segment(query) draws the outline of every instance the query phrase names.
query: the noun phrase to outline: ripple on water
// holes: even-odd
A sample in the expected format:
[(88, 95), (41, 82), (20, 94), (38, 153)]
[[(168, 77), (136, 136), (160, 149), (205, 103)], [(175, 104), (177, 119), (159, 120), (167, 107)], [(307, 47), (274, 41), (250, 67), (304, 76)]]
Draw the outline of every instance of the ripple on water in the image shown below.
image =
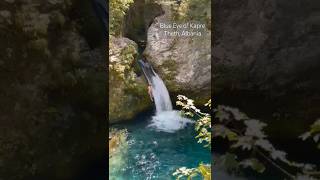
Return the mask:
[[(211, 159), (211, 155), (209, 150), (198, 144), (196, 138), (195, 140), (196, 133), (194, 129), (194, 125), (191, 120), (181, 117), (178, 111), (170, 111), (157, 116), (153, 116), (149, 114), (145, 116), (139, 117), (130, 122), (118, 125), (118, 128), (124, 128), (128, 130), (128, 148), (124, 159), (123, 167), (116, 173), (110, 172), (116, 180), (149, 180), (153, 179), (162, 180), (167, 180), (176, 179), (171, 175), (177, 168), (185, 166), (190, 168), (195, 167), (202, 162), (209, 163)], [(167, 121), (170, 125), (168, 126), (158, 121), (163, 120)]]

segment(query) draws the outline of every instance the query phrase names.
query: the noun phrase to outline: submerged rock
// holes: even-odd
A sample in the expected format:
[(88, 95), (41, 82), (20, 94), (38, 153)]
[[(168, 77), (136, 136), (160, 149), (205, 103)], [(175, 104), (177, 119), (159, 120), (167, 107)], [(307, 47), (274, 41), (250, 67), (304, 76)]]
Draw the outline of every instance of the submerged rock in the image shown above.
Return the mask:
[(118, 152), (119, 152), (120, 148), (127, 145), (127, 131), (126, 129), (120, 130), (113, 129), (109, 130), (109, 159)]
[(111, 180), (115, 180), (119, 178), (119, 173), (121, 173), (126, 166), (127, 164), (126, 157), (127, 159), (128, 143), (128, 137), (127, 139), (128, 134), (126, 129), (120, 129), (122, 130), (114, 129), (109, 129), (109, 133), (110, 131), (112, 135), (111, 137), (109, 136), (109, 163), (109, 179)]

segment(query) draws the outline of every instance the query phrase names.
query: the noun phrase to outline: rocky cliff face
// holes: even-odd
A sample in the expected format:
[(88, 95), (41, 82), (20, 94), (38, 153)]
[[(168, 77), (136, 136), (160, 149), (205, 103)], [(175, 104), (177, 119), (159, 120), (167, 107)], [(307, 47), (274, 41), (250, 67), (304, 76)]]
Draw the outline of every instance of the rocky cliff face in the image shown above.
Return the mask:
[[(214, 24), (215, 30), (214, 34), (212, 68), (212, 85), (215, 97), (219, 103), (228, 103), (250, 111), (259, 118), (267, 119), (273, 134), (283, 138), (288, 136), (297, 137), (308, 125), (308, 121), (312, 121), (320, 116), (320, 101), (319, 97), (320, 87), (320, 30), (319, 1), (315, 0), (308, 1), (298, 0), (294, 1), (284, 0), (268, 0), (264, 1), (248, 0), (233, 1), (229, 0), (214, 0)], [(284, 130), (282, 125), (287, 126), (289, 121), (292, 125)]]
[(153, 21), (155, 17), (161, 15), (163, 12), (160, 5), (154, 2), (154, 0), (147, 1), (145, 0), (135, 0), (126, 13), (126, 14), (123, 21), (124, 21), (123, 34), (123, 36), (128, 38), (134, 41), (144, 48), (147, 40), (147, 31), (149, 27)]
[[(20, 1), (6, 0), (0, 2), (0, 92), (0, 179), (78, 179), (79, 172), (85, 173), (87, 163), (100, 158), (106, 153), (99, 150), (105, 149), (104, 143), (106, 138), (105, 129), (107, 123), (105, 119), (105, 89), (106, 69), (105, 48), (101, 49), (102, 43), (98, 43), (101, 34), (99, 23), (95, 21), (94, 12), (90, 9), (91, 5), (84, 1), (77, 1), (51, 0), (47, 1), (29, 0)], [(80, 21), (86, 21), (85, 25)]]
[(319, 77), (320, 60), (319, 48), (320, 43), (319, 28), (320, 22), (318, 10), (319, 10), (319, 1), (284, 1), (269, 0), (265, 1), (243, 0), (237, 2), (216, 0), (214, 3), (215, 20), (214, 25), (216, 30), (213, 51), (213, 88), (217, 93), (227, 89), (266, 91), (275, 95), (283, 95), (291, 91), (314, 91), (319, 90), (320, 86)]
[(135, 42), (126, 38), (120, 37), (112, 37), (111, 35), (109, 46), (109, 112), (109, 123), (113, 123), (122, 120), (127, 120), (132, 118), (138, 113), (146, 109), (151, 105), (147, 90), (147, 86), (141, 77), (139, 79), (134, 71), (134, 66), (137, 54), (137, 46)]
[[(169, 36), (164, 33), (164, 29), (160, 28), (160, 24), (184, 23), (191, 22), (194, 20), (201, 23), (205, 23), (210, 22), (207, 17), (212, 18), (209, 10), (206, 16), (196, 19), (189, 19), (187, 15), (194, 14), (206, 12), (207, 8), (203, 8), (200, 12), (196, 7), (195, 9), (189, 8), (186, 13), (185, 18), (181, 20), (179, 14), (183, 12), (179, 8), (183, 9), (183, 6), (197, 7), (201, 6), (199, 4), (192, 6), (193, 1), (187, 1), (179, 6), (173, 2), (173, 4), (160, 3), (164, 12), (164, 14), (156, 18), (155, 19), (153, 24), (149, 27), (147, 37), (147, 46), (144, 52), (147, 60), (151, 62), (154, 68), (160, 75), (164, 81), (170, 93), (175, 94), (179, 93), (184, 94), (191, 98), (193, 98), (197, 101), (204, 101), (210, 98), (211, 88), (211, 51), (210, 47), (211, 41), (211, 36), (210, 23), (207, 24), (205, 29), (201, 36)], [(205, 7), (210, 7), (210, 1), (204, 1), (202, 5)], [(179, 9), (174, 9), (177, 5)]]
[[(210, 45), (211, 31), (207, 27), (203, 36), (199, 37), (177, 38), (170, 38), (159, 33), (159, 22), (173, 22), (179, 17), (178, 12), (174, 7), (175, 3), (168, 4), (151, 1), (146, 2), (142, 0), (136, 0), (131, 6), (123, 20), (123, 37), (111, 37), (109, 45), (110, 49), (109, 54), (110, 57), (109, 62), (109, 122), (112, 123), (133, 118), (138, 113), (146, 109), (151, 106), (151, 102), (148, 97), (147, 84), (143, 81), (143, 77), (137, 77), (135, 66), (136, 62), (134, 62), (139, 58), (137, 50), (138, 50), (137, 42), (140, 46), (140, 50), (144, 49), (146, 40), (147, 44), (144, 54), (152, 64), (166, 84), (170, 92), (173, 96), (179, 93), (185, 94), (199, 102), (199, 100), (206, 102), (210, 96), (211, 83), (210, 70), (211, 70)], [(194, 1), (186, 1), (187, 5), (194, 3)], [(202, 22), (209, 23), (208, 19), (204, 18)], [(203, 0), (208, 5), (210, 1)], [(198, 7), (192, 11), (199, 11)], [(200, 8), (202, 12), (204, 8)], [(205, 24), (209, 27), (211, 25)], [(153, 21), (156, 16), (158, 17)]]

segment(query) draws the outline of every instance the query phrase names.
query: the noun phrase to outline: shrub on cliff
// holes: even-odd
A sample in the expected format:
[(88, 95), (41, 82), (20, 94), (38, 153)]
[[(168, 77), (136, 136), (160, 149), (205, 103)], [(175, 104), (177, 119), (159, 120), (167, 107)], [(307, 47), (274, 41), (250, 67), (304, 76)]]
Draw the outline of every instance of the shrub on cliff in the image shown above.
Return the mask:
[(109, 17), (109, 34), (117, 36), (120, 35), (120, 32), (123, 21), (124, 16), (129, 7), (132, 2), (133, 4), (133, 0), (112, 0), (109, 2), (110, 7), (109, 8), (110, 12)]

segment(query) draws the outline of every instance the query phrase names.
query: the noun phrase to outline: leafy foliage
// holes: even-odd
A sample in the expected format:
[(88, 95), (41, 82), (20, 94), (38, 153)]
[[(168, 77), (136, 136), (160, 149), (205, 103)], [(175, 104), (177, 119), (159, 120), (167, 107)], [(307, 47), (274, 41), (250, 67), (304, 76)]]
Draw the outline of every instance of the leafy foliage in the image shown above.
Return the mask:
[[(181, 106), (183, 115), (191, 117), (195, 117), (198, 118), (195, 125), (195, 129), (198, 133), (198, 135), (194, 138), (198, 138), (198, 143), (205, 143), (204, 147), (210, 148), (211, 150), (211, 116), (210, 114), (201, 112), (194, 104), (194, 101), (182, 95), (178, 95), (178, 101), (176, 102), (177, 106)], [(190, 179), (197, 176), (201, 176), (206, 180), (211, 180), (211, 164), (202, 164), (202, 163), (196, 168), (190, 168), (182, 167), (176, 170), (172, 175), (177, 176), (177, 179), (185, 178)], [(211, 110), (211, 99), (204, 105), (207, 107)]]
[[(268, 136), (265, 134), (264, 129), (267, 125), (267, 124), (258, 120), (249, 118), (246, 114), (239, 111), (239, 109), (221, 105), (214, 109), (215, 118), (217, 119), (217, 123), (213, 128), (213, 137), (219, 137), (228, 140), (230, 145), (230, 150), (222, 158), (222, 163), (229, 169), (250, 168), (259, 173), (263, 173), (266, 168), (268, 163), (277, 168), (288, 177), (292, 179), (307, 178), (312, 179), (311, 175), (316, 169), (315, 165), (300, 163), (289, 160), (286, 152), (276, 149), (268, 139)], [(304, 140), (312, 136), (314, 137), (319, 135), (319, 120), (311, 126), (311, 130), (301, 136)], [(295, 169), (295, 173), (290, 173), (287, 169), (291, 170)], [(318, 143), (318, 136), (313, 140)], [(237, 154), (241, 154), (241, 156), (237, 156)]]
[(124, 16), (129, 7), (132, 2), (133, 4), (133, 0), (111, 0), (109, 3), (109, 12), (110, 10), (109, 19), (109, 34), (117, 36), (120, 35), (122, 25)]
[[(178, 100), (176, 103), (177, 105), (182, 107), (182, 111), (184, 115), (192, 117), (197, 116), (197, 118), (199, 118), (196, 122), (195, 129), (198, 133), (199, 134), (195, 137), (198, 139), (198, 143), (202, 143), (203, 142), (205, 143), (205, 147), (207, 147), (211, 148), (211, 116), (210, 114), (201, 112), (196, 106), (195, 108), (194, 102), (192, 99), (188, 99), (188, 98), (182, 95), (178, 95)], [(210, 100), (204, 105), (211, 109), (211, 100)]]
[(171, 4), (174, 16), (172, 17), (175, 17), (175, 21), (198, 21), (205, 22), (208, 28), (210, 28), (211, 24), (211, 0), (184, 0), (180, 1), (176, 0), (169, 0), (169, 2), (173, 2)]
[(320, 119), (316, 120), (310, 127), (310, 130), (306, 132), (299, 137), (303, 140), (305, 140), (311, 138), (312, 138), (315, 143), (317, 143), (317, 148), (320, 149), (320, 140), (319, 142), (320, 138)]
[(196, 168), (191, 168), (189, 169), (185, 167), (182, 167), (176, 170), (173, 174), (175, 176), (177, 176), (177, 179), (181, 179), (187, 177), (188, 180), (192, 178), (192, 177), (196, 177), (200, 175), (202, 176), (204, 180), (211, 180), (211, 165), (209, 164), (201, 164)]
[(109, 72), (115, 75), (122, 81), (123, 81), (128, 88), (133, 88), (137, 85), (136, 84), (135, 80), (136, 76), (133, 70), (132, 65), (134, 61), (137, 54), (137, 48), (134, 44), (130, 43), (127, 43), (127, 45), (122, 47), (116, 44), (122, 44), (116, 41), (121, 41), (113, 36), (110, 36), (109, 49)]
[(258, 172), (261, 173), (265, 171), (265, 166), (258, 160), (254, 158), (249, 158), (251, 159), (246, 159), (241, 162), (240, 161), (240, 165), (246, 168), (249, 167)]

